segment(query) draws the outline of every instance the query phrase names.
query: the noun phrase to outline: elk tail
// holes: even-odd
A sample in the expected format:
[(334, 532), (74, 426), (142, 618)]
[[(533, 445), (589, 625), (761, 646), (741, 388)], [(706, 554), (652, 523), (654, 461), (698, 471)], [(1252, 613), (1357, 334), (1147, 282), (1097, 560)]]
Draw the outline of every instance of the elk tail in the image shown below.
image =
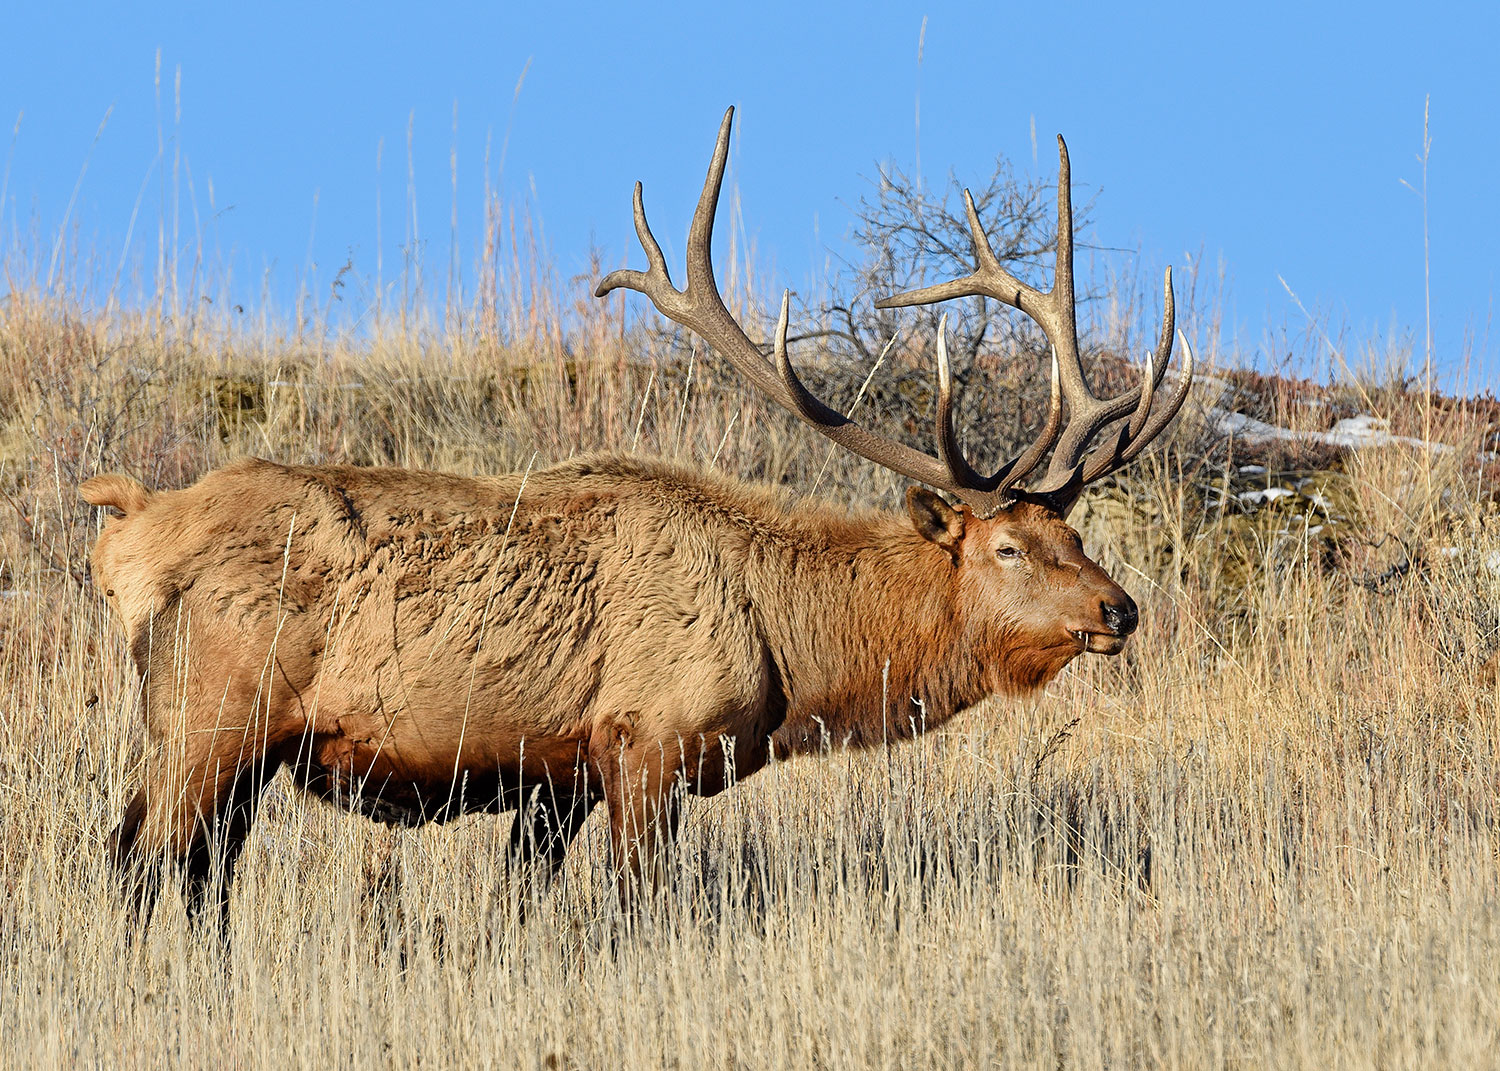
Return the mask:
[(113, 474), (93, 477), (80, 485), (79, 492), (82, 498), (93, 505), (118, 509), (127, 516), (142, 509), (153, 498), (153, 493), (139, 480), (123, 474)]

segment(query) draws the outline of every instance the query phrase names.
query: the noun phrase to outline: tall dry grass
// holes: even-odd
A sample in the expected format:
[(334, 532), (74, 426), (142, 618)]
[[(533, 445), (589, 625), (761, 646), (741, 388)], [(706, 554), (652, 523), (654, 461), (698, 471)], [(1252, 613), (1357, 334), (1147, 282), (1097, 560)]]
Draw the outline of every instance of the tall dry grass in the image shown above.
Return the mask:
[[(137, 680), (83, 564), (97, 521), (74, 497), (82, 477), (122, 467), (157, 485), (178, 485), (236, 456), (428, 466), (472, 472), (527, 468), (601, 446), (659, 452), (853, 504), (895, 504), (901, 481), (831, 450), (678, 339), (622, 320), (618, 305), (504, 303), (497, 280), (489, 314), (390, 316), (352, 331), (303, 315), (284, 325), (187, 318), (168, 301), (91, 303), (59, 287), (16, 285), (0, 306), (0, 1065), (15, 1066), (967, 1067), (972, 1066), (1481, 1066), (1495, 1062), (1500, 977), (1495, 649), (1500, 618), (1500, 530), (1478, 465), (1480, 419), (1462, 407), (1422, 413), (1400, 388), (1358, 395), (1403, 427), (1426, 417), (1457, 452), (1384, 448), (1328, 463), (1277, 455), (1257, 474), (1189, 413), (1178, 444), (1091, 498), (1080, 519), (1092, 550), (1142, 602), (1143, 629), (1121, 658), (1080, 661), (1034, 702), (987, 701), (941, 733), (885, 751), (790, 761), (688, 810), (665, 901), (638, 920), (620, 919), (603, 872), (606, 844), (596, 815), (552, 892), (519, 921), (520, 885), (504, 866), (505, 817), (398, 834), (273, 787), (238, 877), (227, 958), (170, 901), (136, 941), (103, 859), (102, 842), (130, 794), (141, 740)], [(931, 389), (912, 382), (896, 353), (861, 401), (871, 422), (920, 443)], [(862, 371), (811, 366), (810, 375), (842, 405), (854, 400)], [(1299, 397), (1256, 395), (1283, 422), (1310, 419)], [(1259, 484), (1297, 490), (1252, 513), (1240, 493)], [(1009, 426), (975, 431), (980, 452), (1002, 450)]]

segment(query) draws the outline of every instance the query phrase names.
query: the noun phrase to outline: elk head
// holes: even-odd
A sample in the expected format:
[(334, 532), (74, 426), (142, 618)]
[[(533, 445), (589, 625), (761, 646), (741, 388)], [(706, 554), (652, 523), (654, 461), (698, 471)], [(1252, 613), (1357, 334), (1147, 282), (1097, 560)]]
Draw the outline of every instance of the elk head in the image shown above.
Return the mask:
[(1047, 677), (1080, 652), (1117, 654), (1138, 623), (1137, 605), (1083, 550), (1080, 536), (1051, 508), (1031, 501), (1015, 501), (988, 517), (980, 517), (963, 504), (954, 507), (930, 490), (914, 487), (907, 491), (908, 511), (918, 534), (948, 552), (954, 566), (955, 616), (967, 623), (977, 623), (1003, 646), (1043, 654)]
[[(1044, 648), (1115, 654), (1138, 622), (1134, 601), (1083, 553), (1079, 536), (1064, 520), (1086, 485), (1124, 467), (1167, 427), (1182, 405), (1191, 385), (1193, 357), (1185, 338), (1178, 388), (1170, 397), (1157, 399), (1174, 344), (1174, 300), (1170, 267), (1165, 275), (1163, 324), (1155, 351), (1148, 354), (1140, 385), (1116, 397), (1098, 398), (1089, 387), (1080, 356), (1075, 308), (1069, 159), (1059, 136), (1058, 225), (1054, 286), (1044, 293), (1019, 280), (998, 263), (967, 189), (964, 194), (977, 268), (967, 276), (877, 301), (880, 308), (927, 304), (965, 296), (986, 296), (1017, 309), (1038, 323), (1052, 347), (1050, 404), (1039, 434), (1025, 450), (986, 476), (973, 468), (961, 450), (953, 420), (952, 379), (942, 319), (937, 340), (936, 457), (872, 433), (813, 396), (800, 381), (787, 356), (789, 292), (784, 294), (769, 360), (728, 311), (716, 286), (711, 260), (712, 229), (727, 158), (733, 110), (727, 110), (687, 239), (685, 289), (677, 290), (645, 217), (641, 183), (635, 184), (635, 228), (648, 260), (648, 271), (613, 271), (597, 286), (596, 297), (624, 287), (647, 295), (662, 314), (697, 333), (763, 393), (840, 446), (959, 500), (954, 506), (929, 490), (912, 488), (907, 505), (918, 533), (947, 552), (958, 571), (959, 602), (975, 609), (988, 605), (1006, 625)], [(1129, 417), (1102, 446), (1090, 452), (1092, 442), (1106, 426)], [(1046, 470), (1034, 483), (1030, 477), (1050, 454)]]

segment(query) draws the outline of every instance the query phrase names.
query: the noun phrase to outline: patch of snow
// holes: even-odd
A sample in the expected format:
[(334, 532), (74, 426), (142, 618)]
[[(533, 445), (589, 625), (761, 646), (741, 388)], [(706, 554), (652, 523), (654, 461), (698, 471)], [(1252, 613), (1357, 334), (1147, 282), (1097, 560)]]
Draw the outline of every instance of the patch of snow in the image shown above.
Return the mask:
[(1273, 502), (1281, 498), (1293, 496), (1296, 492), (1284, 487), (1273, 487), (1262, 490), (1252, 490), (1241, 492), (1235, 497), (1246, 503), (1257, 504), (1268, 502)]
[(1274, 534), (1278, 536), (1299, 539), (1316, 536), (1323, 530), (1324, 524), (1306, 526), (1304, 530), (1289, 526), (1278, 529)]
[(1388, 429), (1388, 421), (1366, 414), (1340, 420), (1327, 432), (1299, 431), (1271, 424), (1238, 412), (1216, 408), (1209, 412), (1215, 430), (1222, 435), (1231, 435), (1250, 443), (1261, 443), (1277, 441), (1311, 443), (1344, 448), (1356, 448), (1399, 444), (1427, 448), (1437, 452), (1451, 452), (1454, 448), (1447, 444), (1392, 434)]
[[(1500, 549), (1494, 549), (1486, 553), (1479, 562), (1480, 568), (1491, 575), (1500, 577)], [(1432, 552), (1435, 556), (1451, 560), (1459, 560), (1463, 555), (1461, 548), (1454, 546), (1435, 547)]]
[(1306, 434), (1273, 425), (1241, 413), (1217, 408), (1209, 411), (1214, 429), (1222, 435), (1230, 435), (1252, 442), (1281, 441), (1301, 441)]
[(1195, 390), (1201, 392), (1200, 396), (1222, 398), (1236, 389), (1227, 379), (1205, 374), (1195, 373), (1194, 380)]

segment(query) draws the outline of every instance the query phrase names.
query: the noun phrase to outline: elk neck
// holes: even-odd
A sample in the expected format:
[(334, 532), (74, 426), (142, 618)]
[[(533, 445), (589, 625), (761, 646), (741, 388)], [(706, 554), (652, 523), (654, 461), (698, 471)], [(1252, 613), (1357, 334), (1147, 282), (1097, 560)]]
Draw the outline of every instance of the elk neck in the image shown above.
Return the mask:
[(779, 753), (812, 750), (825, 746), (868, 746), (933, 728), (990, 693), (1012, 690), (1003, 663), (1004, 637), (964, 620), (958, 606), (958, 573), (947, 552), (918, 536), (904, 516), (886, 515), (856, 520), (824, 518), (811, 545), (764, 544), (752, 558), (747, 576), (760, 624), (787, 698), (787, 718), (774, 740)]

